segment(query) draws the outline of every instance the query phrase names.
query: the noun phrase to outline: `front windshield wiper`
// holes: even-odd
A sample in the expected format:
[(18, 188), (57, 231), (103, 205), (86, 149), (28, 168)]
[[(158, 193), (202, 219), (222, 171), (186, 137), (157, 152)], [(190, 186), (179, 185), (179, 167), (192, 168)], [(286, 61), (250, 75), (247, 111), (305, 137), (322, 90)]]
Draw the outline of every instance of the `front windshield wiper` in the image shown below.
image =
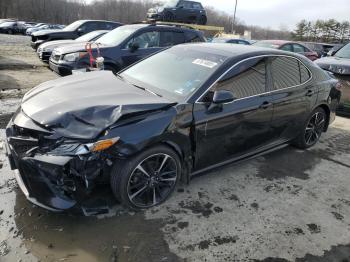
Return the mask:
[(137, 85), (126, 80), (122, 75), (118, 74), (116, 74), (117, 77), (121, 79), (121, 80), (130, 84), (137, 88), (141, 89), (142, 90), (146, 91), (159, 97), (163, 97), (163, 96), (159, 94), (152, 91), (151, 90), (141, 86)]

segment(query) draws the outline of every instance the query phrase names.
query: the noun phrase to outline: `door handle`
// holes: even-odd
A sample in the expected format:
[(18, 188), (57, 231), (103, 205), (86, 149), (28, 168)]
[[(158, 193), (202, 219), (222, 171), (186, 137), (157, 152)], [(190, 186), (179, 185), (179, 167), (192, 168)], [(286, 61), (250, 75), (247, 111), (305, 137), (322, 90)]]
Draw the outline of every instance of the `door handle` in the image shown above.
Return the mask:
[(308, 91), (307, 89), (306, 96), (310, 97), (314, 95), (314, 91), (310, 89)]
[(264, 109), (266, 109), (272, 106), (273, 104), (267, 101), (263, 102), (259, 108)]

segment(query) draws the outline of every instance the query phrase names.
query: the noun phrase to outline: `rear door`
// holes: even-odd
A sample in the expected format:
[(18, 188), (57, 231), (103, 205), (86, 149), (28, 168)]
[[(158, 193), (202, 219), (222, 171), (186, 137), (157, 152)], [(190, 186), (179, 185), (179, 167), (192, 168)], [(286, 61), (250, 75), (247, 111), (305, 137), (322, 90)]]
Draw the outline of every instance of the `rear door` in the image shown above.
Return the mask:
[[(196, 139), (196, 165), (195, 169), (199, 170), (257, 150), (271, 143), (271, 131), (270, 127), (273, 111), (270, 94), (266, 93), (266, 88), (268, 80), (266, 73), (266, 58), (254, 58), (244, 62), (231, 69), (225, 76), (194, 105), (194, 115)], [(224, 104), (213, 110), (210, 103), (213, 92), (219, 90), (228, 90), (232, 92), (237, 99), (232, 102)]]
[(312, 85), (311, 77), (311, 73), (302, 62), (295, 58), (287, 56), (275, 56), (269, 58), (269, 70), (271, 73), (271, 83), (269, 87), (271, 92), (273, 93), (272, 100), (274, 111), (273, 119), (271, 126), (275, 139), (283, 141), (293, 138), (297, 132), (299, 132), (317, 99), (317, 91), (316, 87)]

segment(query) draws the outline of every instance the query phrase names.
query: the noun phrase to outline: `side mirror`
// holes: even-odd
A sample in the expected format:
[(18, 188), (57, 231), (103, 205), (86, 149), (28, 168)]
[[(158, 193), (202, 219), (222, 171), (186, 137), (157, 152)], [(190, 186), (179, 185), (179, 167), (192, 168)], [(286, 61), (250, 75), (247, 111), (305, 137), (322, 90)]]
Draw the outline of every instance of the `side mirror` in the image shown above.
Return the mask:
[(85, 32), (86, 31), (82, 28), (78, 28), (77, 33), (78, 31), (78, 35), (83, 35)]
[(223, 90), (218, 90), (220, 91), (215, 91), (214, 93), (212, 102), (215, 104), (220, 104), (227, 103), (231, 102), (235, 100), (235, 98), (232, 92), (231, 91)]
[(130, 52), (134, 52), (138, 50), (140, 48), (139, 43), (135, 42), (134, 42), (130, 44), (129, 47)]

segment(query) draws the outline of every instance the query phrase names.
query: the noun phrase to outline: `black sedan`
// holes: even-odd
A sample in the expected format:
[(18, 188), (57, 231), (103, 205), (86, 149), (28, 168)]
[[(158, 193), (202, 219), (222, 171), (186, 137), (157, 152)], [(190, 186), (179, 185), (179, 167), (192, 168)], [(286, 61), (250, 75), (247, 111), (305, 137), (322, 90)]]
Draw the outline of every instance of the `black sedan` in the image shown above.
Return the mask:
[(159, 204), (167, 199), (181, 180), (188, 182), (193, 175), (226, 164), (242, 160), (292, 144), (302, 149), (314, 146), (336, 116), (335, 111), (340, 95), (336, 80), (303, 56), (276, 50), (234, 45), (205, 43), (180, 45), (167, 49), (139, 62), (116, 75), (106, 71), (75, 75), (43, 83), (25, 94), (20, 107), (8, 125), (6, 131), (6, 147), (11, 166), (16, 170), (17, 181), (29, 200), (36, 204), (54, 211), (68, 210), (77, 207), (83, 207), (85, 202), (101, 184), (111, 187), (116, 198), (124, 205), (131, 208), (148, 208)]

